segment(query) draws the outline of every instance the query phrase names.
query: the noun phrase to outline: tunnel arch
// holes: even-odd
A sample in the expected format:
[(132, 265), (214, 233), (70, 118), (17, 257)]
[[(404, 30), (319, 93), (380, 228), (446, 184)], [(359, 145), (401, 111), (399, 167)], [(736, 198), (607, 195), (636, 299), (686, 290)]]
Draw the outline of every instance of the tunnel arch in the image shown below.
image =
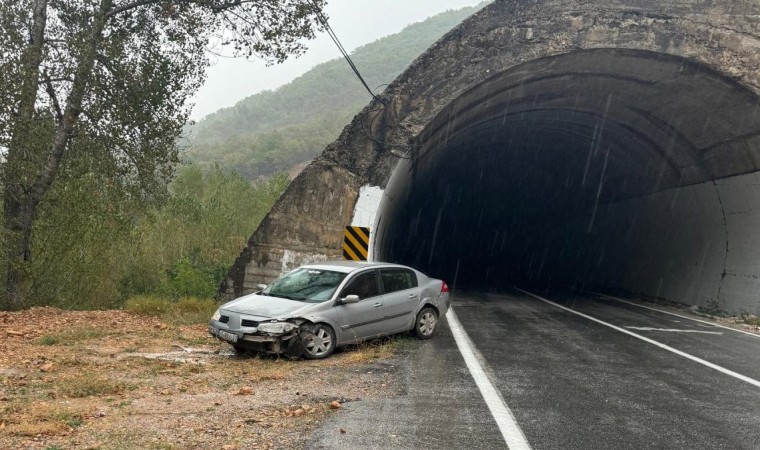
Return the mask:
[[(407, 263), (460, 285), (493, 288), (530, 284), (631, 290), (641, 289), (663, 297), (705, 297), (706, 302), (724, 295), (741, 296), (744, 287), (734, 281), (743, 269), (727, 258), (726, 238), (730, 224), (720, 193), (727, 190), (712, 182), (740, 183), (758, 169), (760, 149), (753, 141), (760, 137), (760, 100), (754, 92), (706, 66), (681, 57), (640, 50), (598, 49), (577, 51), (534, 60), (497, 74), (462, 94), (433, 119), (418, 137), (420, 145), (415, 157), (398, 166), (386, 188), (385, 202), (380, 206), (374, 246), (376, 259)], [(734, 245), (745, 246), (760, 234), (733, 235)], [(747, 307), (755, 296), (749, 292)]]
[[(760, 90), (760, 7), (748, 1), (709, 7), (701, 2), (599, 1), (583, 3), (548, 1), (496, 1), (459, 25), (418, 58), (382, 95), (383, 104), (370, 104), (316, 160), (297, 177), (250, 239), (222, 289), (229, 295), (239, 295), (303, 262), (341, 257), (342, 228), (353, 221), (362, 186), (377, 186), (385, 191), (373, 225), (373, 253), (380, 259), (411, 263), (435, 275), (470, 283), (485, 282), (498, 288), (493, 273), (516, 274), (503, 282), (557, 283), (632, 291), (691, 304), (716, 305), (728, 310), (760, 312), (757, 297), (760, 245), (747, 230), (760, 221), (754, 214), (757, 163), (760, 159), (760, 141), (757, 94)], [(465, 208), (442, 210), (448, 200), (442, 175), (456, 173), (452, 185), (480, 175), (479, 163), (487, 177), (485, 202), (469, 191)], [(472, 235), (486, 225), (489, 240), (463, 241), (452, 225), (477, 215), (481, 220)], [(513, 255), (504, 259), (500, 241), (512, 238)], [(647, 242), (665, 257), (646, 256), (646, 246), (625, 244)], [(504, 221), (516, 209), (532, 220)], [(449, 249), (430, 244), (442, 236), (450, 241)], [(462, 249), (473, 252), (463, 266)]]

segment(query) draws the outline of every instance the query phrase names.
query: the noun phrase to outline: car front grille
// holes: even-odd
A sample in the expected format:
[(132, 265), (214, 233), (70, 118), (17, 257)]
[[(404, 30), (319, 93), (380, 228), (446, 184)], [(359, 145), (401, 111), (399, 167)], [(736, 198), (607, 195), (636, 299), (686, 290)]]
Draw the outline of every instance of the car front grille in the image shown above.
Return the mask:
[(225, 323), (225, 324), (229, 322), (230, 317), (229, 316), (221, 315), (220, 319), (219, 320), (220, 323)]
[(253, 320), (243, 319), (241, 321), (241, 326), (246, 327), (257, 327), (259, 323), (259, 322)]

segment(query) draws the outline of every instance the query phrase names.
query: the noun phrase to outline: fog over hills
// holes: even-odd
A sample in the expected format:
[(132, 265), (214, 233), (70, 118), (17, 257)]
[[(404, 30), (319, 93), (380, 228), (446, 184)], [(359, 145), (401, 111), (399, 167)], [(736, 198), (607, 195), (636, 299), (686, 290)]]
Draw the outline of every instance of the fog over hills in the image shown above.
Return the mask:
[[(341, 130), (357, 112), (370, 101), (369, 95), (343, 59), (335, 59), (316, 66), (291, 82), (273, 91), (265, 91), (244, 99), (231, 107), (221, 109), (207, 116), (189, 129), (190, 140), (186, 153), (186, 158), (205, 168), (218, 163), (223, 169), (234, 170), (252, 180), (281, 171), (288, 171), (310, 160), (339, 135)], [(401, 31), (360, 47), (351, 53), (351, 57), (370, 86), (380, 92), (386, 83), (390, 83), (418, 56), (444, 34), (478, 9), (481, 5), (445, 12), (408, 26)]]

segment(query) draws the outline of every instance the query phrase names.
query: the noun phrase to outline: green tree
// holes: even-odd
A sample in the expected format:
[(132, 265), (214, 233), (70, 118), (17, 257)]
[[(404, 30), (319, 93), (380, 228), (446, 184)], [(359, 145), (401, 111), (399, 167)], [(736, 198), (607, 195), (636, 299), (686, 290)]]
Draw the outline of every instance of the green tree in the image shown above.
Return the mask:
[(230, 46), (236, 56), (259, 56), (274, 64), (304, 50), (304, 39), (313, 38), (318, 27), (314, 11), (323, 9), (324, 0), (4, 0), (0, 5), (0, 147), (6, 156), (2, 166), (4, 247), (6, 260), (5, 294), (1, 306), (8, 310), (24, 306), (32, 248), (32, 233), (38, 212), (68, 159), (82, 153), (99, 162), (95, 166), (110, 171), (107, 178), (136, 197), (149, 196), (170, 177), (177, 158), (176, 140), (189, 113), (188, 99), (202, 83), (207, 60), (204, 50), (212, 39)]
[(277, 174), (269, 179), (252, 184), (237, 173), (225, 171), (216, 166), (205, 172), (193, 164), (181, 168), (170, 186), (170, 197), (165, 204), (142, 215), (129, 241), (120, 248), (119, 259), (126, 267), (118, 272), (120, 278), (119, 297), (123, 299), (133, 295), (152, 294), (175, 299), (183, 296), (212, 297), (236, 257), (245, 246), (248, 238), (290, 182), (285, 174)]

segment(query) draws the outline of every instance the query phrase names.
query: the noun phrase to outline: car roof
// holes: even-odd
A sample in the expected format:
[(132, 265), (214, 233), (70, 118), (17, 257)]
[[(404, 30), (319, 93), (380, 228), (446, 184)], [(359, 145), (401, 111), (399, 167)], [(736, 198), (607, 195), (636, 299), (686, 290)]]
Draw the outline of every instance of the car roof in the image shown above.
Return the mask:
[(303, 267), (324, 270), (330, 270), (345, 273), (349, 273), (363, 268), (372, 267), (395, 267), (409, 269), (408, 267), (396, 264), (381, 262), (359, 261), (327, 261), (318, 263), (304, 265)]

